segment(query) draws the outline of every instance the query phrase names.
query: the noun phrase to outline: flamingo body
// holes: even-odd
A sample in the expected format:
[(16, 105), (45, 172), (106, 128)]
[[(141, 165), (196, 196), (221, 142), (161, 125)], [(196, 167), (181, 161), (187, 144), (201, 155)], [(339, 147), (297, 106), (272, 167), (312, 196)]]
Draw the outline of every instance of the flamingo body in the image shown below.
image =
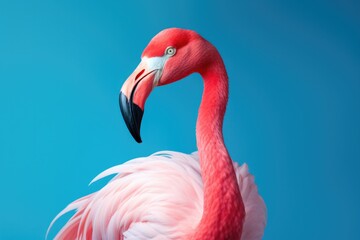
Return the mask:
[(159, 152), (148, 157), (135, 159), (109, 169), (97, 176), (92, 182), (109, 175), (116, 174), (108, 184), (98, 191), (75, 201), (57, 215), (49, 227), (63, 214), (72, 210), (77, 211), (57, 235), (55, 239), (89, 239), (140, 240), (144, 239), (165, 240), (258, 240), (262, 238), (266, 222), (266, 208), (264, 202), (258, 193), (253, 176), (249, 173), (246, 163), (240, 166), (231, 159), (224, 143), (222, 128), (228, 97), (228, 78), (222, 58), (214, 46), (194, 31), (174, 28), (164, 30), (154, 37), (144, 51), (141, 63), (123, 84), (119, 98), (120, 108), (128, 129), (137, 142), (141, 142), (140, 127), (146, 100), (154, 87), (168, 84), (179, 80), (195, 72), (199, 73), (204, 81), (204, 90), (197, 121), (196, 134), (198, 152), (189, 155), (176, 152)]
[[(203, 187), (198, 154), (185, 154), (177, 152), (163, 151), (147, 157), (134, 159), (123, 164), (108, 169), (97, 176), (91, 183), (108, 176), (116, 174), (103, 188), (96, 192), (75, 201), (56, 216), (49, 228), (56, 220), (69, 211), (76, 210), (75, 214), (57, 235), (56, 239), (81, 239), (146, 240), (150, 239), (159, 240), (168, 240), (186, 239), (195, 229), (201, 218), (203, 211)], [(244, 202), (246, 214), (241, 240), (261, 240), (266, 222), (266, 210), (263, 200), (259, 195), (253, 177), (249, 172), (246, 164), (239, 166), (235, 161), (233, 165), (236, 171), (237, 180)]]

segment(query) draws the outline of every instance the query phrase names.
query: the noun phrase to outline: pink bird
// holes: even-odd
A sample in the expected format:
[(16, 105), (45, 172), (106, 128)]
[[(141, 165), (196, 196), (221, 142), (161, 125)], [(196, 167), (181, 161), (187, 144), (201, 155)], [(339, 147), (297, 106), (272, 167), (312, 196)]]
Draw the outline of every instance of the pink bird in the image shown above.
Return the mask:
[(166, 240), (190, 239), (195, 240), (258, 240), (262, 238), (266, 222), (266, 208), (246, 164), (240, 166), (231, 159), (223, 140), (222, 125), (228, 99), (228, 77), (222, 58), (214, 46), (194, 31), (172, 28), (162, 31), (153, 38), (143, 52), (140, 64), (122, 86), (119, 101), (122, 114), (129, 130), (137, 142), (141, 142), (140, 133), (140, 126), (146, 99), (154, 87), (168, 84), (181, 79), (193, 73), (200, 73), (204, 82), (204, 89), (196, 126), (196, 136), (198, 152), (188, 154), (166, 151), (156, 153), (148, 157), (138, 158), (106, 170), (97, 176), (92, 182), (113, 174), (117, 174), (102, 189), (73, 202), (57, 215), (50, 225), (49, 229), (58, 218), (71, 210), (77, 211), (55, 237), (57, 239), (86, 239), (143, 240), (147, 239)]

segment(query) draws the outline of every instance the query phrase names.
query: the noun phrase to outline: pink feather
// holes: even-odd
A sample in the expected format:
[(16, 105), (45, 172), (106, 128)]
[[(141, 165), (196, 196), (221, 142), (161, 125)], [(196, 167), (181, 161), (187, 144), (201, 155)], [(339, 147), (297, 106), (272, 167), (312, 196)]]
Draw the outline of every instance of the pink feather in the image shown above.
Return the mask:
[[(96, 192), (73, 202), (61, 212), (50, 225), (49, 230), (57, 219), (69, 211), (76, 210), (75, 214), (57, 235), (55, 239), (125, 239), (129, 240), (162, 239), (184, 239), (194, 231), (202, 216), (203, 202), (203, 185), (200, 170), (198, 153), (186, 154), (176, 152), (162, 151), (147, 157), (134, 159), (125, 163), (106, 170), (97, 176), (91, 183), (110, 175), (117, 174), (103, 188)], [(262, 199), (259, 195), (253, 177), (248, 171), (248, 166), (244, 164), (240, 166), (235, 162), (233, 163), (242, 197), (244, 202), (246, 214), (241, 240), (258, 240), (262, 238), (266, 222), (266, 208)]]

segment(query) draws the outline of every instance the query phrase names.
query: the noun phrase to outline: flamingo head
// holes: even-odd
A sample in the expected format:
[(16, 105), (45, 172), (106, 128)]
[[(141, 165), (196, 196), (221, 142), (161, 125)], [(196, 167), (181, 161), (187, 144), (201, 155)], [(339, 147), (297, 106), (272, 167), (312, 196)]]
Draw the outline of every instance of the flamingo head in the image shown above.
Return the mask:
[(214, 47), (207, 41), (194, 31), (175, 28), (170, 28), (162, 31), (153, 38), (143, 52), (140, 63), (133, 73), (130, 75), (123, 85), (120, 92), (119, 99), (120, 109), (126, 124), (131, 134), (138, 143), (141, 143), (140, 131), (140, 127), (146, 100), (150, 93), (154, 87), (168, 84), (181, 79), (194, 72), (200, 72), (205, 69), (211, 59), (212, 54), (217, 53)]

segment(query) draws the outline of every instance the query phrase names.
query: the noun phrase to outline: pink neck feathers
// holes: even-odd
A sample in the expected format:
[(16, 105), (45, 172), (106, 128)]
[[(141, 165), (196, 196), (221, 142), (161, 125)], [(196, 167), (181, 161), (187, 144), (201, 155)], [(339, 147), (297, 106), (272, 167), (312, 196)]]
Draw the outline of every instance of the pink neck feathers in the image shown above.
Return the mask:
[(237, 182), (235, 173), (231, 159), (225, 146), (222, 131), (223, 120), (226, 108), (228, 97), (228, 79), (224, 64), (217, 50), (211, 64), (201, 70), (200, 73), (204, 80), (204, 90), (197, 123), (196, 130), (197, 143), (204, 186), (204, 209), (202, 218), (192, 238), (198, 240), (215, 239), (220, 240), (231, 239), (238, 240), (241, 236), (243, 222), (245, 215), (244, 205), (241, 196)]

